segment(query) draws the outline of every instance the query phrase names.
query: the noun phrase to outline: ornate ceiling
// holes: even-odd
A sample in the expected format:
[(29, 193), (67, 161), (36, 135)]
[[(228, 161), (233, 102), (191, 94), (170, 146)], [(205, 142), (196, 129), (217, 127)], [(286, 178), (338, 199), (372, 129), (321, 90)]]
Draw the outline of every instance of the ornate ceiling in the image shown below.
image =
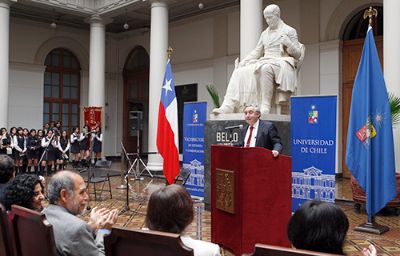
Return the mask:
[[(150, 25), (150, 8), (151, 0), (13, 0), (11, 7), (11, 16), (19, 18), (47, 23), (49, 24), (53, 22), (57, 23), (57, 25), (61, 25), (85, 29), (89, 29), (89, 25), (86, 21), (91, 15), (98, 14), (110, 21), (106, 26), (106, 31), (110, 33), (121, 33), (127, 30), (122, 26), (126, 23), (130, 24), (128, 30), (149, 29)], [(212, 11), (239, 5), (240, 0), (167, 0), (169, 8), (169, 18), (170, 22), (176, 21), (193, 16), (203, 14)]]

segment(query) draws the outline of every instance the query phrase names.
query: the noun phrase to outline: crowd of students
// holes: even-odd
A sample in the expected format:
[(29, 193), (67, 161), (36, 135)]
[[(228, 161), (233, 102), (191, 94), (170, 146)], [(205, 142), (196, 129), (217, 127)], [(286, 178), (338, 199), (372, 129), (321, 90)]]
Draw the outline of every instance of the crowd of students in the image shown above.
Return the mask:
[(54, 171), (64, 169), (70, 158), (70, 152), (72, 155), (72, 167), (75, 168), (89, 166), (90, 152), (91, 144), (94, 155), (94, 163), (101, 158), (103, 137), (100, 126), (96, 126), (93, 130), (89, 130), (88, 126), (84, 126), (81, 133), (78, 126), (73, 128), (73, 132), (70, 136), (67, 131), (62, 129), (61, 122), (50, 122), (49, 124), (45, 124), (43, 129), (31, 129), (19, 127), (12, 127), (8, 132), (5, 127), (1, 128), (0, 135), (0, 154), (4, 154), (9, 156), (14, 159), (16, 167), (16, 174), (27, 173), (31, 173), (33, 168), (35, 175), (43, 175), (47, 165), (47, 174), (51, 174)]

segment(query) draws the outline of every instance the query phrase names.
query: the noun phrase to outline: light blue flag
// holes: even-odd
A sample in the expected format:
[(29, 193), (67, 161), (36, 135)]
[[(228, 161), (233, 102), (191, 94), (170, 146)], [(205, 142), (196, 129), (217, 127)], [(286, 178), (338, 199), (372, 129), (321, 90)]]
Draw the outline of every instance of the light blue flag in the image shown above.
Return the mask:
[(387, 91), (371, 27), (369, 27), (367, 33), (360, 62), (354, 84), (352, 96), (351, 106), (347, 139), (346, 158), (346, 163), (351, 172), (366, 193), (366, 207), (369, 223), (374, 215), (396, 196), (395, 160), (394, 155), (393, 136), (391, 114)]

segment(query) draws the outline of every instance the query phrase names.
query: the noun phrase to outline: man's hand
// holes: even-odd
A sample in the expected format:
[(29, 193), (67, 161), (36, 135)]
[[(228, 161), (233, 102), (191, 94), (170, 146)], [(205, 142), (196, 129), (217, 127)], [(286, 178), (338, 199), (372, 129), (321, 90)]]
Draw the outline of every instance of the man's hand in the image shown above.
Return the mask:
[(105, 208), (98, 209), (97, 207), (94, 207), (91, 212), (90, 214), (90, 218), (88, 222), (88, 223), (94, 231), (96, 231), (101, 228), (102, 228), (101, 226), (104, 221), (107, 217), (110, 212), (111, 211)]
[(274, 150), (272, 150), (272, 154), (274, 158), (275, 156), (275, 158), (278, 157), (279, 153), (278, 151)]
[(118, 209), (113, 209), (115, 210), (111, 210), (103, 219), (102, 223), (100, 224), (100, 228), (102, 229), (106, 229), (111, 230), (112, 227), (116, 222), (118, 218)]

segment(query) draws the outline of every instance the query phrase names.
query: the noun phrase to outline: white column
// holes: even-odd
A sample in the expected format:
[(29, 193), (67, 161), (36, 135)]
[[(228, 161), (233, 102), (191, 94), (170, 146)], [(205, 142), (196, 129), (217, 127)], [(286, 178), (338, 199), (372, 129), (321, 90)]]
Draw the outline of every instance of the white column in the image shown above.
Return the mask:
[(8, 127), (8, 107), (9, 85), (9, 37), (10, 15), (10, 5), (9, 1), (5, 0), (0, 0), (0, 91), (3, 96), (0, 102), (0, 127)]
[[(158, 152), (156, 144), (159, 105), (162, 85), (167, 60), (168, 34), (168, 9), (167, 4), (163, 1), (151, 1), (151, 20), (150, 43), (150, 66), (149, 89), (149, 113), (148, 152)], [(147, 167), (152, 171), (162, 171), (162, 159), (160, 155), (149, 154)]]
[(90, 25), (90, 52), (89, 75), (89, 82), (88, 105), (90, 106), (103, 107), (104, 112), (105, 98), (105, 25), (103, 19), (98, 15), (94, 15), (89, 19)]
[[(383, 2), (384, 14), (383, 29), (384, 41), (383, 39), (384, 44), (383, 48), (384, 52), (384, 76), (388, 92), (391, 92), (400, 97), (400, 73), (398, 69), (398, 63), (400, 59), (400, 32), (398, 29), (398, 25), (400, 22), (400, 18), (398, 14), (398, 10), (400, 10), (400, 1), (396, 0), (384, 0)], [(400, 173), (400, 128), (399, 126), (393, 130), (394, 138), (395, 153), (396, 163), (396, 171)]]
[(263, 19), (262, 0), (241, 0), (240, 5), (240, 58), (241, 60), (254, 49), (258, 41), (262, 31)]

